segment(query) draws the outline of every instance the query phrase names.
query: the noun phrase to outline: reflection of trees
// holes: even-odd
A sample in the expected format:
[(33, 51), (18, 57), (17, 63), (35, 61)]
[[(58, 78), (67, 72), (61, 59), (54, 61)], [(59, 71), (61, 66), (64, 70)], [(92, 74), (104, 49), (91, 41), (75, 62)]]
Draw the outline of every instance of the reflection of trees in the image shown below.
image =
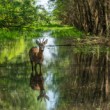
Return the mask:
[[(63, 68), (60, 70), (60, 78), (58, 75), (57, 79), (59, 82), (58, 86), (60, 93), (59, 103), (63, 104), (62, 105), (62, 107), (60, 106), (59, 108), (64, 108), (64, 106), (67, 106), (68, 110), (71, 110), (71, 109), (73, 106), (73, 104), (78, 105), (78, 108), (80, 108), (80, 104), (83, 103), (83, 107), (80, 109), (85, 109), (83, 108), (84, 106), (86, 110), (88, 105), (89, 106), (91, 110), (94, 108), (92, 108), (93, 106), (95, 107), (100, 105), (100, 103), (107, 102), (104, 104), (108, 104), (107, 101), (109, 98), (109, 75), (108, 75), (110, 71), (109, 66), (109, 52), (107, 48), (99, 48), (97, 47), (89, 48), (83, 47), (85, 48), (74, 48), (72, 52), (72, 47), (66, 50), (65, 51), (61, 50), (61, 57), (63, 53), (63, 55), (65, 55), (60, 61), (59, 63), (63, 62), (62, 65), (59, 65), (57, 66)], [(102, 107), (103, 109), (103, 105), (99, 107)], [(61, 77), (63, 77), (63, 81), (62, 79)], [(71, 53), (68, 52), (70, 52), (71, 50)], [(70, 54), (65, 54), (68, 53)], [(67, 60), (68, 58), (68, 62)], [(69, 108), (70, 106), (70, 109)]]

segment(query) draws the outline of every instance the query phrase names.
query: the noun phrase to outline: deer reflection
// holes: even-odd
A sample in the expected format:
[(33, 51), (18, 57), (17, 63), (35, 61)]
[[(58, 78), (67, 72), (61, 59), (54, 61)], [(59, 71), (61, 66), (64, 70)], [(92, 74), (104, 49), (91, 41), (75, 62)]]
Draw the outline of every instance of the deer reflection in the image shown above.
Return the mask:
[(30, 85), (33, 90), (39, 90), (40, 92), (38, 98), (37, 96), (37, 100), (41, 100), (41, 102), (43, 98), (49, 100), (49, 98), (46, 94), (44, 86), (44, 78), (41, 72), (40, 71), (39, 75), (37, 71), (34, 75), (32, 71), (30, 78)]

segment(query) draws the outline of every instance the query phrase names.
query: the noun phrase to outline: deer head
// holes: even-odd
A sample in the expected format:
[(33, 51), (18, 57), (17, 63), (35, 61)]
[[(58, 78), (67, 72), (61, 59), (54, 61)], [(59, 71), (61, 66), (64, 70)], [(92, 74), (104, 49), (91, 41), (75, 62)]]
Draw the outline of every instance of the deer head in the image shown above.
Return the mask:
[(38, 45), (40, 50), (43, 51), (44, 51), (45, 44), (47, 44), (48, 40), (49, 39), (44, 40), (44, 38), (41, 42), (41, 40), (36, 40), (36, 44)]

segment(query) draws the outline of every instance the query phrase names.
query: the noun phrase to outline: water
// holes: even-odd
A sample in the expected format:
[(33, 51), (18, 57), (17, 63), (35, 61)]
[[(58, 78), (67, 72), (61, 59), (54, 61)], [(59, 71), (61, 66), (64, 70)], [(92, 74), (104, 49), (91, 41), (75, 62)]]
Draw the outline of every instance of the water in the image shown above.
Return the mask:
[(52, 38), (51, 33), (46, 31), (40, 39), (44, 38), (48, 39), (48, 43), (45, 48), (44, 55), (45, 59), (43, 65), (43, 75), (45, 80), (45, 84), (46, 94), (49, 96), (50, 100), (42, 101), (43, 102), (37, 101), (37, 97), (40, 91), (32, 90), (30, 86), (29, 86), (31, 70), (31, 66), (29, 61), (28, 52), (32, 46), (36, 46), (35, 41), (37, 39), (24, 40), (23, 38), (19, 40), (13, 41), (2, 41), (0, 42), (3, 48), (0, 49), (0, 110), (56, 110), (110, 110), (110, 96), (109, 87), (110, 77), (109, 75), (110, 71), (109, 67), (110, 63), (110, 48), (108, 47), (91, 46), (79, 47), (70, 46), (50, 47), (48, 45), (64, 44), (66, 42), (62, 39), (56, 39)]

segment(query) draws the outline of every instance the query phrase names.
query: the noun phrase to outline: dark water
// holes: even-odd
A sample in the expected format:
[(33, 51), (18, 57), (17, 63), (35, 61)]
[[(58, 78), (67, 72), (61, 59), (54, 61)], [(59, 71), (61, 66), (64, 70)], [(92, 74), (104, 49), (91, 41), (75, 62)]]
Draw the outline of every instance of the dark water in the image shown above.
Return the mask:
[[(0, 49), (0, 110), (110, 110), (110, 96), (109, 87), (110, 77), (109, 72), (110, 74), (110, 67), (109, 69), (110, 64), (109, 59), (110, 61), (110, 48), (106, 47), (101, 47), (97, 46), (93, 47), (88, 46), (82, 47), (72, 47), (70, 46), (54, 47), (45, 46), (44, 56), (45, 58), (43, 66), (43, 74), (45, 81), (45, 85), (46, 92), (50, 99), (50, 100), (45, 102), (44, 100), (41, 102), (36, 100), (39, 93), (39, 91), (32, 90), (30, 86), (29, 85), (30, 76), (31, 72), (31, 66), (29, 60), (28, 54), (29, 48), (36, 45), (34, 41), (34, 39), (27, 40), (21, 39), (22, 40), (10, 41), (11, 42), (5, 41), (0, 41), (1, 48)], [(48, 45), (63, 44), (63, 40), (56, 40), (56, 41), (52, 38), (48, 37), (46, 37), (50, 35), (44, 35), (44, 37), (48, 38)]]

